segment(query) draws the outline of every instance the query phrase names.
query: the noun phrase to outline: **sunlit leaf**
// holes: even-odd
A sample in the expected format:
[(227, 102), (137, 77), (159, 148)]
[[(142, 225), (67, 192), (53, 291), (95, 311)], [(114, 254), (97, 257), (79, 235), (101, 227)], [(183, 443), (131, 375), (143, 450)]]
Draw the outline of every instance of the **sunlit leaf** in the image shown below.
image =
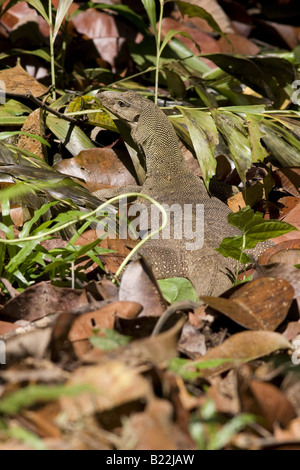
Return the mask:
[(254, 163), (259, 162), (263, 162), (267, 155), (267, 151), (262, 145), (261, 140), (263, 136), (262, 131), (260, 127), (260, 123), (262, 122), (263, 116), (261, 116), (249, 113), (246, 113), (246, 119), (248, 123), (248, 127), (250, 143), (251, 147), (252, 161)]
[(5, 132), (0, 132), (0, 140), (4, 140), (9, 138), (15, 135), (24, 135), (26, 136), (37, 140), (43, 144), (49, 147), (51, 147), (49, 143), (44, 139), (40, 136), (36, 134), (32, 134), (27, 132), (21, 131), (7, 131)]
[(62, 385), (49, 386), (47, 385), (31, 385), (25, 388), (20, 389), (3, 397), (0, 404), (0, 414), (16, 414), (24, 408), (28, 408), (38, 403), (43, 403), (55, 400), (63, 396), (75, 396), (91, 390), (91, 386), (79, 384), (70, 386)]
[(90, 342), (94, 347), (99, 348), (105, 351), (109, 351), (123, 346), (127, 344), (131, 339), (129, 336), (122, 335), (119, 333), (113, 330), (109, 329), (101, 329), (101, 331), (106, 335), (104, 336), (95, 336), (90, 338)]
[(185, 32), (176, 30), (169, 30), (165, 36), (160, 48), (160, 55), (170, 40), (177, 35), (179, 35), (187, 38), (194, 42), (199, 51), (199, 54), (201, 51), (199, 45), (197, 44), (191, 36), (191, 35)]
[(77, 155), (81, 151), (87, 149), (93, 148), (95, 146), (91, 141), (86, 135), (79, 127), (74, 125), (67, 121), (51, 115), (49, 114), (46, 119), (46, 123), (49, 128), (54, 134), (66, 147), (73, 156)]
[(251, 154), (250, 141), (244, 124), (244, 120), (238, 116), (226, 111), (220, 111), (212, 108), (212, 115), (219, 130), (224, 136), (230, 150), (231, 156), (240, 177), (243, 182), (246, 183), (246, 172), (251, 166), (252, 161)]
[(59, 2), (56, 15), (54, 28), (53, 35), (53, 41), (55, 41), (57, 34), (64, 19), (70, 7), (73, 2), (73, 0), (59, 0)]
[(213, 119), (209, 114), (197, 109), (190, 108), (178, 107), (184, 116), (186, 125), (189, 131), (193, 145), (201, 170), (205, 184), (208, 188), (210, 179), (215, 173), (217, 163), (214, 154), (215, 148), (219, 141), (218, 132)]
[(157, 20), (156, 15), (156, 4), (155, 0), (141, 0), (143, 4), (149, 18), (155, 36), (157, 36), (156, 23)]
[(243, 430), (247, 426), (254, 423), (257, 418), (253, 415), (244, 413), (234, 417), (228, 422), (222, 426), (220, 430), (211, 436), (207, 450), (218, 450), (224, 448), (236, 434)]
[(261, 125), (261, 128), (264, 133), (263, 141), (271, 151), (277, 159), (284, 167), (295, 166), (299, 166), (300, 162), (300, 154), (299, 150), (294, 147), (284, 140), (281, 136), (274, 132), (266, 125)]
[(27, 3), (34, 7), (41, 15), (48, 24), (50, 23), (49, 20), (48, 14), (46, 12), (42, 2), (39, 0), (27, 0)]
[(175, 277), (174, 278), (164, 279), (158, 280), (159, 286), (165, 299), (171, 304), (178, 301), (185, 300), (191, 300), (197, 302), (198, 300), (198, 296), (192, 284), (188, 279)]
[[(293, 231), (297, 229), (288, 223), (276, 220), (265, 220), (262, 213), (258, 212), (255, 212), (248, 206), (236, 213), (230, 213), (228, 216), (228, 222), (242, 231), (244, 235), (224, 238), (216, 251), (220, 252), (224, 256), (233, 258), (239, 260), (240, 256), (241, 250), (254, 248), (259, 242), (266, 241), (271, 238), (275, 238), (289, 232)], [(243, 263), (248, 262), (248, 260), (245, 254), (242, 259)]]

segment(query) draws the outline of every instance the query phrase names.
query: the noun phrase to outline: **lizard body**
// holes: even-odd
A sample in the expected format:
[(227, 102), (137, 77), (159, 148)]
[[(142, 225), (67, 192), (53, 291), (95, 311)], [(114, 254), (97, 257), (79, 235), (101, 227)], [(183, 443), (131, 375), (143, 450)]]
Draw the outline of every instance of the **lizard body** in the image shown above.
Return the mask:
[[(103, 92), (96, 95), (106, 108), (130, 127), (132, 137), (145, 158), (147, 173), (141, 192), (154, 198), (161, 204), (178, 204), (182, 207), (187, 204), (192, 204), (194, 208), (193, 217), (193, 225), (195, 229), (195, 207), (196, 203), (204, 205), (204, 244), (201, 249), (191, 250), (186, 249), (186, 239), (151, 239), (146, 243), (141, 251), (150, 263), (157, 278), (180, 277), (186, 277), (191, 281), (199, 295), (218, 295), (232, 286), (229, 275), (237, 264), (231, 259), (225, 258), (215, 251), (224, 237), (241, 234), (237, 229), (228, 224), (227, 217), (230, 212), (229, 208), (217, 198), (209, 196), (203, 183), (189, 168), (181, 152), (178, 139), (174, 129), (164, 112), (149, 100), (133, 92)], [(145, 204), (144, 199), (137, 202)]]

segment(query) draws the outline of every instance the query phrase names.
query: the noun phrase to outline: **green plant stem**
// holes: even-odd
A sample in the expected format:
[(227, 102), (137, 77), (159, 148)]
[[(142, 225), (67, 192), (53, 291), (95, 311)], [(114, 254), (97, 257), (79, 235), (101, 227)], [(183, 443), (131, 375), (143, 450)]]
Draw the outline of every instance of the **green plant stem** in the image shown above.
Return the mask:
[(53, 89), (52, 96), (53, 100), (56, 100), (56, 93), (55, 88), (56, 84), (55, 73), (55, 63), (54, 50), (53, 29), (52, 9), (52, 5), (51, 0), (48, 0), (49, 12), (49, 36), (50, 48), (51, 68), (51, 82)]
[(162, 23), (164, 8), (164, 0), (160, 0), (160, 14), (158, 26), (158, 32), (156, 38), (156, 61), (155, 82), (155, 104), (157, 105), (158, 98), (158, 94), (159, 74), (159, 66), (161, 51), (160, 52), (161, 35)]
[(243, 239), (242, 246), (240, 251), (240, 255), (237, 266), (236, 273), (236, 283), (238, 283), (238, 276), (240, 269), (242, 256), (243, 256), (246, 244), (246, 236), (244, 232), (243, 234)]
[(0, 238), (0, 243), (11, 245), (40, 239), (51, 235), (69, 227), (70, 226), (94, 216), (99, 212), (104, 210), (108, 205), (112, 204), (117, 201), (126, 198), (133, 198), (137, 197), (146, 199), (152, 204), (156, 206), (162, 213), (162, 223), (160, 227), (147, 235), (147, 237), (139, 242), (130, 253), (123, 262), (116, 273), (116, 277), (118, 277), (127, 264), (139, 249), (151, 238), (163, 230), (167, 224), (168, 218), (166, 211), (157, 201), (150, 197), (150, 196), (138, 193), (127, 193), (122, 195), (117, 196), (107, 201), (101, 205), (97, 207), (94, 211), (87, 213), (71, 221), (65, 223), (60, 226), (50, 230), (46, 233), (36, 235), (30, 237), (13, 239), (9, 240)]

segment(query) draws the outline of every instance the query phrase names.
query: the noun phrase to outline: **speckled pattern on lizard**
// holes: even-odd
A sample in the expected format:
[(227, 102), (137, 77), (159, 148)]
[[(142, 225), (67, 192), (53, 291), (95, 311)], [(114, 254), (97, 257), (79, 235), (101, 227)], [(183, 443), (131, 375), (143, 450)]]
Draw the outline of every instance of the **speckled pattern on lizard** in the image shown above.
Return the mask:
[[(130, 127), (132, 137), (146, 161), (146, 177), (141, 192), (152, 197), (160, 203), (169, 205), (178, 204), (182, 207), (186, 204), (192, 204), (194, 208), (198, 204), (204, 204), (204, 244), (201, 249), (193, 250), (186, 250), (186, 238), (164, 240), (160, 239), (148, 241), (143, 247), (141, 252), (149, 261), (157, 278), (186, 277), (191, 281), (199, 295), (218, 295), (232, 286), (232, 274), (236, 267), (235, 261), (230, 258), (225, 258), (214, 250), (218, 247), (223, 238), (240, 234), (239, 230), (228, 224), (227, 217), (230, 212), (229, 207), (215, 197), (210, 197), (202, 180), (191, 172), (181, 152), (178, 139), (174, 129), (164, 112), (151, 101), (134, 92), (118, 92), (106, 91), (98, 94), (98, 98), (107, 109)], [(145, 204), (145, 199), (137, 202)], [(259, 250), (254, 250), (254, 256)], [(192, 226), (195, 227), (195, 219)]]

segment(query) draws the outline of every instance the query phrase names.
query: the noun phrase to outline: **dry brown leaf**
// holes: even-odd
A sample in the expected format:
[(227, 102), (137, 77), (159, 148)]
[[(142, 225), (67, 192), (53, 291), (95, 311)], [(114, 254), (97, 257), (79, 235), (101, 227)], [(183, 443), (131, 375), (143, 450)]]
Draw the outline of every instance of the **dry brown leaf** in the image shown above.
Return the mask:
[(228, 206), (231, 210), (233, 212), (237, 212), (241, 209), (245, 207), (246, 207), (246, 205), (242, 192), (239, 192), (239, 193), (235, 195), (230, 197), (227, 201)]
[(244, 331), (235, 334), (229, 338), (222, 344), (208, 351), (206, 355), (197, 359), (197, 363), (209, 361), (215, 359), (224, 359), (227, 361), (215, 368), (205, 369), (201, 369), (201, 375), (208, 376), (217, 374), (238, 366), (244, 363), (272, 353), (280, 349), (291, 349), (292, 345), (281, 334), (268, 331)]
[[(284, 222), (286, 222), (294, 226), (299, 230), (300, 230), (300, 204), (299, 204), (284, 218)], [(283, 241), (296, 239), (299, 240), (300, 236), (298, 231), (295, 231), (288, 233), (276, 238), (270, 240), (276, 244), (278, 244)]]
[(189, 323), (185, 323), (178, 345), (178, 350), (184, 354), (188, 357), (192, 359), (198, 357), (201, 355), (205, 355), (207, 351), (206, 344), (206, 340), (205, 336), (196, 329)]
[(283, 332), (282, 334), (287, 340), (292, 341), (296, 336), (300, 335), (300, 321), (290, 322), (288, 323), (286, 328)]
[(43, 318), (37, 321), (37, 325), (34, 324), (35, 328), (27, 332), (28, 328), (20, 328), (16, 330), (18, 334), (5, 341), (6, 349), (6, 363), (10, 365), (25, 358), (30, 357), (38, 358), (40, 359), (44, 357), (50, 341), (52, 330), (52, 325), (49, 326), (48, 318)]
[(188, 434), (184, 434), (172, 420), (173, 410), (172, 406), (168, 401), (160, 399), (151, 399), (144, 412), (135, 414), (130, 417), (123, 428), (120, 445), (120, 449), (125, 450), (175, 450), (192, 449), (194, 447)]
[[(131, 251), (130, 247), (133, 248), (134, 242), (128, 237), (125, 239), (115, 238), (113, 235), (111, 238), (109, 234), (100, 244), (101, 247), (106, 249), (113, 250), (113, 253), (109, 253), (100, 255), (100, 259), (104, 266), (107, 274), (112, 275), (116, 274), (118, 270), (122, 263)], [(98, 229), (97, 232), (98, 236), (102, 234)]]
[(39, 97), (47, 92), (47, 88), (41, 84), (24, 70), (22, 66), (18, 64), (15, 67), (3, 70), (0, 71), (0, 79), (5, 83), (5, 87), (6, 93), (13, 95), (19, 94), (24, 95), (29, 91), (30, 93), (36, 97)]
[[(300, 270), (294, 267), (293, 265), (284, 263), (271, 263), (273, 264), (262, 265), (258, 264), (253, 277), (255, 279), (263, 276), (267, 276), (277, 278), (284, 279), (290, 283), (293, 287), (294, 291), (294, 297), (297, 301), (299, 310), (300, 312)], [(295, 250), (289, 250), (287, 252), (286, 260), (294, 265), (294, 261), (298, 260), (299, 264), (299, 250), (297, 250), (298, 256), (296, 259)], [(282, 244), (293, 244), (296, 242), (298, 247), (298, 241), (292, 240), (288, 242), (283, 242), (277, 246), (279, 247), (284, 245)], [(272, 261), (267, 258), (267, 253), (265, 258), (262, 256), (263, 263)], [(291, 257), (287, 254), (291, 251)], [(273, 255), (272, 259), (273, 262)]]
[[(180, 36), (180, 41), (184, 43), (190, 50), (196, 54), (199, 54), (199, 50), (196, 48), (195, 42), (200, 47), (202, 54), (211, 53), (216, 53), (221, 52), (221, 48), (218, 44), (218, 41), (213, 38), (208, 34), (194, 27), (187, 26), (183, 21), (177, 21), (171, 18), (164, 18), (162, 22), (162, 34), (164, 38), (170, 30), (182, 31), (189, 34), (193, 39), (195, 44), (191, 39), (184, 37)], [(190, 25), (190, 20), (188, 22)]]
[(230, 371), (225, 377), (219, 376), (213, 377), (211, 380), (212, 384), (209, 388), (208, 392), (208, 396), (213, 399), (217, 410), (220, 413), (227, 413), (232, 415), (239, 414), (241, 411), (240, 402), (238, 394), (238, 386), (237, 379), (235, 371)]
[(288, 282), (282, 279), (274, 279), (265, 277), (245, 284), (243, 285), (231, 295), (229, 299), (220, 297), (200, 296), (201, 300), (208, 304), (212, 308), (226, 315), (232, 320), (246, 328), (256, 330), (265, 330), (274, 331), (285, 318), (293, 300), (294, 294), (294, 289)]
[[(232, 33), (234, 32), (230, 21), (224, 11), (221, 7), (216, 0), (186, 0), (187, 2), (198, 6), (204, 9), (211, 14), (211, 15), (218, 24), (224, 33)], [(192, 18), (193, 22), (199, 18)], [(203, 21), (201, 19), (201, 24)], [(212, 30), (209, 28), (210, 32)]]
[(288, 425), (290, 421), (296, 417), (295, 412), (290, 402), (280, 390), (272, 384), (252, 380), (249, 384), (248, 390), (244, 390), (240, 395), (242, 406), (244, 411), (263, 417), (263, 423), (271, 432), (273, 429), (273, 425), (278, 424), (284, 428)]
[(120, 316), (124, 318), (133, 318), (137, 316), (143, 308), (139, 303), (133, 302), (116, 301), (111, 303), (110, 304), (95, 311), (84, 314), (76, 318), (70, 330), (68, 337), (70, 341), (77, 341), (85, 339), (89, 339), (93, 335), (93, 331), (104, 328), (113, 329), (116, 316)]
[(110, 300), (118, 297), (118, 288), (115, 283), (114, 283), (108, 279), (103, 278), (99, 282), (93, 281), (89, 282), (85, 287), (86, 292), (92, 295), (94, 299), (99, 301), (102, 300)]
[(59, 428), (55, 422), (55, 419), (59, 410), (58, 404), (54, 403), (37, 411), (25, 410), (22, 413), (22, 422), (41, 438), (62, 438), (62, 434)]
[(230, 32), (226, 34), (231, 43), (230, 45), (223, 36), (218, 40), (222, 53), (234, 53), (246, 55), (255, 55), (260, 52), (260, 48), (255, 44), (251, 41), (242, 35), (235, 32), (230, 34)]
[[(273, 264), (290, 266), (291, 269), (295, 265), (300, 264), (300, 233), (299, 238), (291, 240), (283, 241), (269, 248), (260, 256), (259, 261), (259, 265), (268, 265)], [(286, 272), (288, 272), (288, 268), (286, 268)], [(280, 277), (285, 278), (284, 275)]]
[(278, 42), (281, 42), (281, 47), (285, 48), (287, 44), (290, 49), (294, 49), (298, 44), (297, 28), (293, 26), (286, 24), (281, 24), (277, 22), (273, 22), (262, 19), (257, 19), (257, 22), (269, 39), (269, 43), (273, 43), (271, 42), (274, 41), (278, 44)]
[(284, 189), (294, 196), (299, 198), (300, 194), (300, 167), (286, 167), (278, 169), (274, 172), (274, 176), (280, 183), (283, 189)]
[(181, 318), (174, 327), (156, 336), (135, 340), (127, 345), (110, 352), (106, 353), (98, 349), (94, 349), (85, 355), (82, 359), (87, 363), (94, 363), (108, 360), (110, 358), (121, 361), (134, 367), (141, 366), (139, 365), (147, 366), (152, 364), (161, 366), (167, 364), (170, 360), (178, 355), (177, 346), (177, 342), (184, 323), (185, 319)]
[(126, 403), (135, 402), (141, 400), (147, 402), (151, 395), (151, 388), (149, 382), (135, 370), (117, 361), (107, 361), (106, 363), (90, 366), (81, 367), (74, 371), (68, 383), (69, 386), (80, 385), (86, 385), (89, 390), (73, 397), (61, 397), (59, 401), (61, 409), (65, 418), (70, 422), (79, 422), (85, 417), (98, 413), (114, 409)]
[(166, 307), (166, 303), (162, 296), (156, 280), (150, 268), (142, 258), (131, 263), (127, 268), (123, 275), (120, 286), (119, 297), (120, 300), (134, 300), (142, 304), (144, 308), (140, 316), (161, 316)]
[(0, 321), (0, 337), (5, 334), (9, 332), (9, 331), (16, 330), (18, 327), (19, 326), (13, 323), (2, 321)]
[[(41, 109), (38, 108), (29, 115), (20, 131), (38, 135), (43, 138), (45, 138), (45, 128), (44, 121), (41, 114)], [(46, 146), (40, 142), (36, 139), (25, 135), (19, 135), (18, 142), (17, 146), (21, 149), (26, 150), (33, 153), (37, 156), (46, 161), (47, 161), (47, 153)]]
[(7, 302), (1, 312), (2, 318), (6, 318), (12, 320), (21, 320), (34, 321), (42, 318), (47, 315), (59, 312), (66, 312), (88, 303), (85, 295), (83, 295), (83, 291), (69, 288), (62, 288), (54, 286), (46, 282), (41, 282), (28, 288), (16, 297)]
[(104, 148), (95, 148), (81, 151), (77, 156), (70, 159), (65, 159), (53, 166), (56, 170), (74, 177), (83, 179), (91, 192), (101, 189), (136, 184), (136, 181), (133, 175), (135, 174), (133, 166), (128, 153), (122, 150), (115, 150)]
[(114, 67), (117, 61), (118, 67), (127, 66), (130, 58), (129, 52), (124, 45), (128, 40), (134, 42), (137, 36), (136, 29), (128, 22), (120, 20), (116, 15), (105, 12), (95, 11), (95, 9), (90, 9), (80, 13), (73, 17), (68, 26), (69, 33), (76, 31), (76, 33), (82, 35), (85, 40), (85, 44), (81, 42), (77, 47), (73, 47), (73, 51), (79, 58), (85, 54), (85, 59), (97, 60), (98, 66), (108, 68), (107, 63)]
[(277, 205), (280, 206), (280, 214), (275, 218), (279, 218), (280, 220), (284, 218), (298, 205), (300, 201), (299, 197), (293, 196), (285, 196), (277, 200)]

